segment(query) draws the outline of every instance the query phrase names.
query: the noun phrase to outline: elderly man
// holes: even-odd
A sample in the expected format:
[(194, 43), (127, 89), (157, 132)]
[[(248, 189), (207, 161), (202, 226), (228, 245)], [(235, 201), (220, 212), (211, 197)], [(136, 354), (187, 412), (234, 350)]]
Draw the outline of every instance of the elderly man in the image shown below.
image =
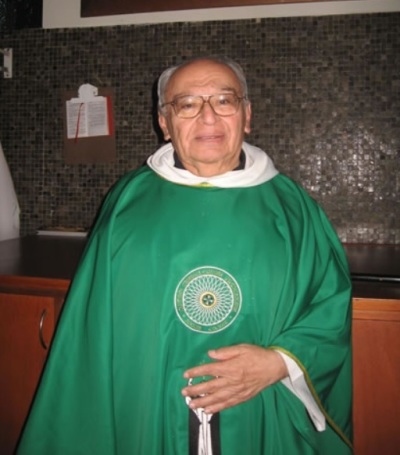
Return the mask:
[(336, 236), (320, 207), (294, 182), (277, 172), (267, 154), (243, 141), (250, 128), (251, 110), (244, 73), (233, 61), (200, 58), (166, 70), (159, 79), (159, 124), (168, 143), (149, 158), (146, 166), (121, 178), (107, 197), (74, 279), (35, 402), (19, 447), (20, 454), (247, 455), (284, 455), (299, 454), (342, 455), (351, 453), (351, 415), (350, 282), (345, 255)]

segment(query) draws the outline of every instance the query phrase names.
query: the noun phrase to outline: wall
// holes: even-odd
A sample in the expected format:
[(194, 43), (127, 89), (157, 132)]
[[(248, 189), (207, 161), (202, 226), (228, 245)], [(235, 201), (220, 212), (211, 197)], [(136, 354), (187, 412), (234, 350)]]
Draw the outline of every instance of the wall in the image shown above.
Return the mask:
[[(376, 13), (370, 14), (268, 18), (90, 27), (20, 30), (0, 36), (0, 47), (12, 47), (14, 51), (14, 79), (0, 79), (0, 137), (14, 180), (22, 211), (21, 231), (24, 235), (44, 226), (89, 227), (104, 195), (119, 176), (140, 165), (159, 143), (153, 124), (152, 111), (154, 82), (164, 67), (198, 54), (226, 54), (241, 63), (248, 77), (254, 116), (250, 141), (268, 151), (279, 169), (301, 183), (324, 207), (342, 239), (349, 242), (400, 243), (400, 222), (398, 198), (400, 185), (400, 13)], [(85, 81), (97, 86), (115, 88), (117, 162), (106, 165), (66, 165), (63, 158), (61, 95), (63, 90), (74, 90)]]

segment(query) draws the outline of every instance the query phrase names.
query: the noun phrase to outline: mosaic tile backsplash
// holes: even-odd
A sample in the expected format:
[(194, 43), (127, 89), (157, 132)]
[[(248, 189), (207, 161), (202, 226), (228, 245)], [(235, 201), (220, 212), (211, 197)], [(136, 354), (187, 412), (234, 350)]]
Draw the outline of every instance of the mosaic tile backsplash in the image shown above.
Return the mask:
[[(252, 132), (247, 140), (266, 150), (280, 171), (302, 184), (324, 208), (344, 242), (400, 244), (399, 192), (400, 188), (400, 13), (378, 14), (283, 18), (67, 29), (28, 29), (0, 33), (0, 48), (13, 47), (13, 79), (0, 79), (0, 138), (15, 184), (21, 208), (21, 232), (24, 236), (44, 227), (86, 228), (91, 226), (103, 198), (113, 183), (128, 170), (140, 166), (161, 142), (154, 121), (154, 85), (163, 68), (197, 55), (226, 55), (238, 61), (246, 71), (253, 110)], [(84, 83), (115, 90), (114, 108), (117, 157), (115, 163), (67, 165), (64, 160), (63, 122), (61, 96), (64, 91), (76, 90)]]

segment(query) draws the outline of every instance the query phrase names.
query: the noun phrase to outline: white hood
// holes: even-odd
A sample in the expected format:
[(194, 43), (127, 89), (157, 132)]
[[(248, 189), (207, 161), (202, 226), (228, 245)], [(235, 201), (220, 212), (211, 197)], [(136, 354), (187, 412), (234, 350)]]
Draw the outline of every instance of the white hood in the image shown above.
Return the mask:
[(260, 149), (243, 141), (242, 148), (246, 156), (246, 162), (244, 170), (231, 171), (224, 174), (210, 177), (203, 177), (197, 176), (186, 170), (174, 167), (173, 147), (171, 143), (166, 144), (149, 157), (147, 161), (148, 166), (155, 172), (163, 178), (172, 182), (179, 184), (191, 186), (200, 185), (207, 185), (224, 188), (247, 187), (255, 186), (263, 183), (273, 178), (278, 173), (272, 161), (265, 152)]

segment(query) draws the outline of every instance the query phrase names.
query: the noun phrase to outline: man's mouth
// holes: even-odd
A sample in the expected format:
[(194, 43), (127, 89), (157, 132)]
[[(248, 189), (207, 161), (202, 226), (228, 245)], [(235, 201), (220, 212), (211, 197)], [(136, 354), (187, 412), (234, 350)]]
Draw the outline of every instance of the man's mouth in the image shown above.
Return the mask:
[(223, 137), (223, 135), (215, 134), (209, 134), (205, 135), (200, 135), (196, 137), (196, 140), (201, 141), (212, 141), (221, 140)]

